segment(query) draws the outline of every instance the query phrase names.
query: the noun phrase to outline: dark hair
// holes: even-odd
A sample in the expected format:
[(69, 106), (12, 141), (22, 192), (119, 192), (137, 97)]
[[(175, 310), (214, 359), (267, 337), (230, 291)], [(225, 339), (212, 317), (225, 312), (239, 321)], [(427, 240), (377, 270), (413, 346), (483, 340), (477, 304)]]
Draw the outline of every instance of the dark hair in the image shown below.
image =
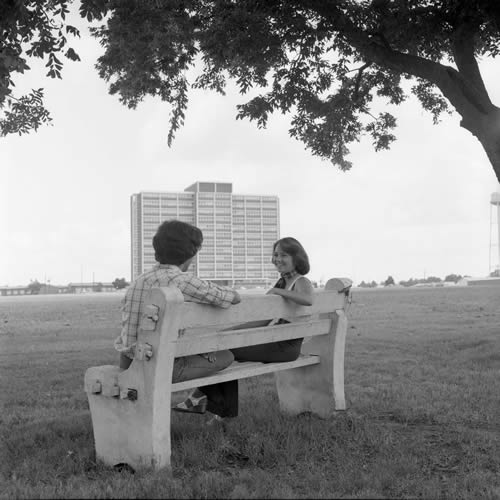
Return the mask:
[(180, 265), (195, 255), (201, 247), (203, 240), (203, 235), (201, 230), (195, 226), (178, 220), (172, 219), (163, 222), (158, 228), (156, 233), (153, 238), (153, 245), (155, 252), (155, 259), (161, 264), (165, 264)]
[(275, 242), (273, 246), (273, 254), (275, 250), (277, 245), (279, 245), (282, 251), (290, 255), (291, 256), (296, 270), (299, 274), (304, 275), (308, 273), (310, 269), (309, 259), (307, 254), (300, 242), (294, 238), (290, 237), (285, 237)]

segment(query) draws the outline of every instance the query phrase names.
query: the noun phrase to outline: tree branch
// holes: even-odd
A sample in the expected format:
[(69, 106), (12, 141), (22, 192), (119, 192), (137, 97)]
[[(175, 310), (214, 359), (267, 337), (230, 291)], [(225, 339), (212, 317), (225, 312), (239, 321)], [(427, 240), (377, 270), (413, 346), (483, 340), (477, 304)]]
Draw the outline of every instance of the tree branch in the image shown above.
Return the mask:
[(459, 25), (453, 34), (451, 41), (453, 56), (459, 72), (465, 79), (468, 85), (464, 88), (464, 92), (470, 96), (470, 100), (476, 103), (477, 107), (485, 114), (492, 105), (481, 75), (477, 62), (474, 56), (474, 30), (471, 25), (466, 23)]
[(359, 95), (359, 89), (361, 82), (362, 75), (364, 70), (372, 64), (370, 63), (366, 63), (358, 69), (358, 73), (356, 77), (355, 85), (353, 93), (353, 100), (355, 101), (358, 99)]
[(481, 98), (477, 97), (478, 91), (473, 88), (464, 75), (450, 66), (444, 65), (425, 58), (391, 49), (377, 37), (372, 36), (364, 30), (357, 27), (337, 4), (336, 0), (327, 1), (323, 0), (316, 0), (312, 8), (329, 23), (332, 30), (340, 32), (346, 39), (348, 43), (354, 47), (365, 60), (399, 73), (404, 73), (424, 79), (436, 85), (455, 108), (462, 117), (474, 120), (495, 107)]

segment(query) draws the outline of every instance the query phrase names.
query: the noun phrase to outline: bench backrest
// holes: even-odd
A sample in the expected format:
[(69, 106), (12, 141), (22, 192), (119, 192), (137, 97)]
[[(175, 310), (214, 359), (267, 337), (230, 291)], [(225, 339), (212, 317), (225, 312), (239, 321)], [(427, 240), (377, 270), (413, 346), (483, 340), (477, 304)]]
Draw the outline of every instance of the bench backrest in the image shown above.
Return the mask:
[[(144, 343), (151, 347), (153, 352), (166, 351), (175, 357), (259, 344), (289, 339), (328, 334), (332, 329), (332, 321), (335, 321), (335, 311), (344, 310), (352, 282), (346, 278), (337, 278), (328, 281), (324, 289), (316, 292), (313, 306), (301, 306), (274, 295), (242, 295), (242, 302), (227, 309), (222, 309), (196, 303), (184, 302), (182, 294), (177, 287), (156, 288), (151, 290), (144, 306), (138, 341), (140, 359)], [(283, 325), (265, 326), (272, 318), (286, 318), (292, 323)]]

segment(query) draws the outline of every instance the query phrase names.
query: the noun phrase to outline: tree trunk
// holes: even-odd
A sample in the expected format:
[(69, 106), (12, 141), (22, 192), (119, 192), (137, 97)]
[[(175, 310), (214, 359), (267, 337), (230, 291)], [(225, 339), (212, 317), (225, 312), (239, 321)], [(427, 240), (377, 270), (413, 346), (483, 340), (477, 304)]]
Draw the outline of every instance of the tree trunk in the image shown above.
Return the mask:
[(373, 57), (378, 64), (399, 72), (405, 72), (429, 81), (438, 87), (455, 109), (462, 117), (461, 126), (473, 134), (481, 143), (490, 161), (497, 178), (500, 183), (500, 108), (492, 104), (481, 79), (479, 86), (477, 79), (479, 76), (473, 79), (467, 74), (463, 74), (451, 67), (410, 55), (387, 51), (381, 56), (380, 46), (375, 49), (371, 46), (370, 48), (377, 58)]
[(499, 182), (500, 182), (500, 109), (493, 105), (490, 112), (477, 117), (463, 116), (461, 126), (473, 134), (479, 140), (489, 159)]

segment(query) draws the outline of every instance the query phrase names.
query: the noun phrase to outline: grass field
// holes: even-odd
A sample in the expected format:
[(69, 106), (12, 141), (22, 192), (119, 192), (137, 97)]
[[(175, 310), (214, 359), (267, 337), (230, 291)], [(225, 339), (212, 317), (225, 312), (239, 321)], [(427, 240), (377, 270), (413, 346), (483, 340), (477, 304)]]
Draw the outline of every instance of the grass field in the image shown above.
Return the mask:
[(500, 499), (500, 287), (475, 287), (353, 291), (346, 351), (346, 392), (348, 409), (325, 421), (311, 416), (290, 417), (279, 413), (272, 375), (241, 382), (241, 415), (225, 427), (205, 427), (206, 416), (173, 414), (173, 474), (119, 472), (94, 462), (93, 436), (87, 401), (83, 388), (83, 375), (88, 366), (117, 362), (111, 343), (120, 328), (119, 296), (110, 294), (0, 298), (0, 498), (401, 498)]

